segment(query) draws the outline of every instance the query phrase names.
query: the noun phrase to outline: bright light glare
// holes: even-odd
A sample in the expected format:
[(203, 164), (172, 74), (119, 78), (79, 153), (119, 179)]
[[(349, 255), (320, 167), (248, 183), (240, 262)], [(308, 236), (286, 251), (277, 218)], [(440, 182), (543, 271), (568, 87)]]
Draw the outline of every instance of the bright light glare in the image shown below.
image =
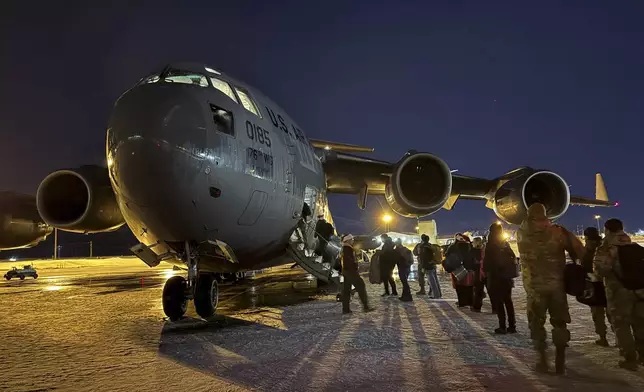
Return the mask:
[(218, 71), (208, 67), (205, 67), (205, 70), (208, 72), (213, 73), (219, 75), (220, 75), (222, 74)]
[(419, 230), (419, 226), (417, 226), (416, 225), (415, 230)]
[(57, 291), (62, 289), (62, 286), (58, 286), (54, 285), (53, 286), (49, 286), (45, 287), (44, 291)]
[(13, 256), (8, 260), (13, 262), (16, 261), (17, 261), (17, 257), (15, 256)]
[(594, 219), (598, 220), (599, 219), (602, 217), (599, 215), (595, 215)]
[(391, 222), (392, 218), (391, 215), (387, 214), (385, 214), (382, 218), (382, 220), (386, 223), (387, 223)]
[(507, 239), (511, 236), (507, 233), (505, 231), (503, 234), (503, 238), (506, 239)]
[(327, 145), (323, 148), (326, 150), (330, 150), (331, 148), (331, 147)]
[(113, 159), (110, 157), (108, 157), (107, 160), (107, 166), (110, 167), (113, 165)]
[(176, 271), (172, 270), (167, 270), (163, 272), (163, 275), (166, 280), (167, 280), (174, 276), (176, 272)]

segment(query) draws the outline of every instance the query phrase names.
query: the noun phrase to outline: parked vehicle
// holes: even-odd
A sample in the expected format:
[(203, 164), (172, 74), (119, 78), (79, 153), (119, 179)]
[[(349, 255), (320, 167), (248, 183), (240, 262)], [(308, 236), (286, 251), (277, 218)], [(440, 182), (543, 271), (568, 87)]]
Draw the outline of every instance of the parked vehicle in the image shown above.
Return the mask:
[(37, 279), (38, 277), (37, 271), (30, 265), (24, 265), (22, 269), (18, 269), (17, 267), (14, 267), (5, 274), (4, 276), (6, 280), (10, 280), (13, 278), (18, 278), (23, 281), (27, 276)]

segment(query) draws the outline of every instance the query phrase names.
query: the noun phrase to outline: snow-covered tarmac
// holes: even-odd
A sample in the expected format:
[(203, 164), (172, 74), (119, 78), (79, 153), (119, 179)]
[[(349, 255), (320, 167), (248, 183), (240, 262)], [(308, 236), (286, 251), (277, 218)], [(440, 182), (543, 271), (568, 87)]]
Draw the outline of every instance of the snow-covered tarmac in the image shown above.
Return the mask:
[(525, 315), (525, 296), (519, 281), (514, 291), (519, 318), (517, 335), (496, 336), (491, 332), (496, 326), (496, 317), (490, 313), (487, 299), (481, 314), (455, 308), (455, 294), (444, 278), (443, 285), (447, 300), (437, 301), (418, 296), (413, 303), (402, 303), (395, 298), (380, 298), (381, 288), (368, 284), (369, 296), (377, 311), (363, 315), (355, 297), (352, 315), (343, 316), (334, 295), (320, 295), (301, 269), (277, 268), (242, 285), (222, 286), (221, 317), (211, 323), (198, 320), (191, 308), (186, 319), (174, 324), (164, 320), (161, 304), (161, 285), (173, 272), (167, 268), (151, 269), (133, 259), (118, 260), (113, 262), (76, 261), (75, 268), (41, 265), (39, 280), (0, 282), (0, 391), (243, 391), (247, 390), (288, 391), (350, 391), (544, 391), (548, 390), (617, 391), (644, 391), (644, 369), (634, 373), (617, 368), (617, 349), (594, 346), (595, 337), (589, 309), (571, 300), (572, 323), (567, 376), (541, 375), (531, 370), (534, 362)]

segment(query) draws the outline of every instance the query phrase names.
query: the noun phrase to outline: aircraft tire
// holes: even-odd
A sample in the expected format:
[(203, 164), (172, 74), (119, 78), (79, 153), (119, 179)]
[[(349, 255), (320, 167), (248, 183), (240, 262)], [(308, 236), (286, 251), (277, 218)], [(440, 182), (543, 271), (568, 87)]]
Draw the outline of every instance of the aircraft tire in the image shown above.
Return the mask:
[(34, 279), (37, 279), (38, 277), (37, 273), (36, 275), (35, 273), (33, 276)]
[(194, 298), (194, 303), (197, 314), (202, 318), (206, 319), (214, 315), (218, 306), (219, 292), (217, 279), (214, 274), (200, 274), (197, 280), (196, 288)]
[(174, 276), (167, 280), (163, 289), (163, 296), (162, 300), (164, 313), (169, 317), (171, 321), (176, 321), (182, 318), (187, 309), (187, 299), (185, 294), (186, 282), (182, 276)]
[(25, 276), (23, 275), (19, 275), (19, 279), (22, 280), (26, 279), (25, 278)]

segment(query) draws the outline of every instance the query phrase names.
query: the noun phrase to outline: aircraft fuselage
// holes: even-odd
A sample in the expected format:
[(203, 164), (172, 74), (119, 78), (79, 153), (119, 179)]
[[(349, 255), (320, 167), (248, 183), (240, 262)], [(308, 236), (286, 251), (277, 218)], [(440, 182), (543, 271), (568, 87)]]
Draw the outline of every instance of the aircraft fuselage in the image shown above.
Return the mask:
[(175, 244), (191, 241), (221, 240), (233, 249), (239, 261), (238, 265), (227, 263), (203, 267), (217, 271), (230, 271), (254, 268), (284, 253), (290, 235), (300, 219), (305, 196), (311, 205), (311, 192), (315, 194), (312, 207), (314, 214), (328, 214), (325, 192), (325, 178), (321, 163), (302, 130), (280, 107), (258, 91), (226, 76), (193, 64), (177, 64), (143, 80), (120, 97), (114, 107), (107, 132), (107, 157), (110, 179), (125, 221), (139, 240), (159, 254), (166, 252)]

